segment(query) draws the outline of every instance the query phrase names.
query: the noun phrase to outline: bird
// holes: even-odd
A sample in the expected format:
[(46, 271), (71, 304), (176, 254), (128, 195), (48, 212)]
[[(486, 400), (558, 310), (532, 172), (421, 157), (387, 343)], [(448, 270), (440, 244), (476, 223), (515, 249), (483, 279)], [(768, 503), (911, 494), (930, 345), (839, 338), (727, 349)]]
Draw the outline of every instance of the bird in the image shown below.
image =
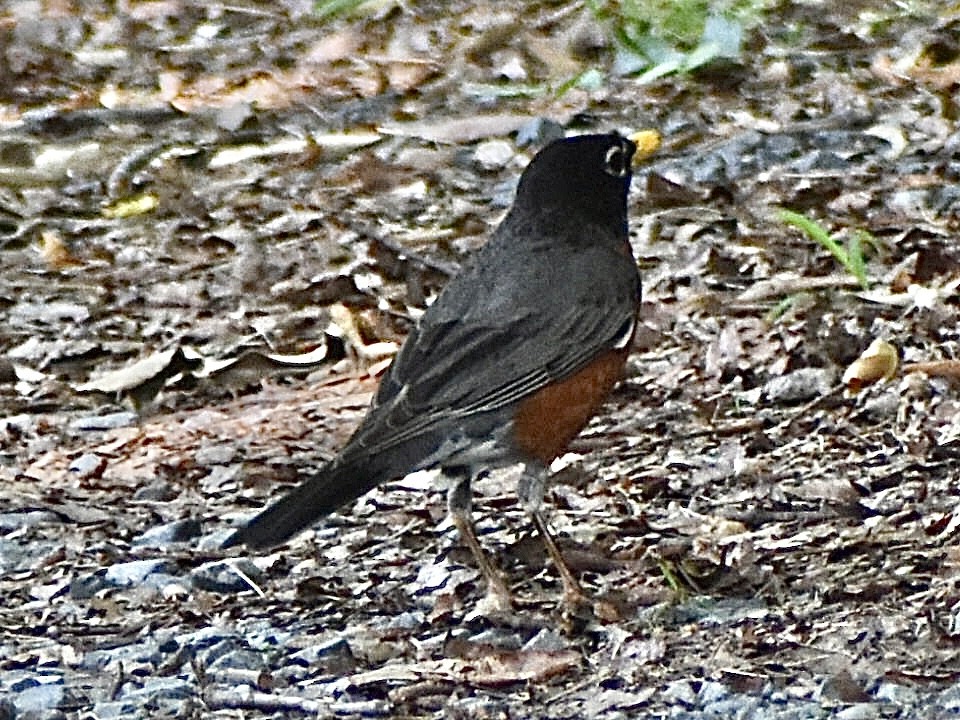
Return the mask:
[(652, 154), (660, 144), (660, 134), (651, 129), (625, 137), (617, 132), (576, 135), (555, 140), (539, 151), (522, 172), (511, 207), (483, 247), (472, 256), (429, 305), (384, 374), (365, 417), (335, 458), (231, 534), (222, 547), (244, 545), (256, 551), (272, 548), (379, 485), (421, 470), (437, 468), (446, 481), (448, 514), (486, 580), (487, 592), (500, 607), (511, 607), (512, 596), (504, 580), (482, 548), (471, 519), (471, 482), (502, 466), (519, 466), (517, 492), (560, 576), (566, 601), (579, 605), (587, 598), (547, 527), (541, 511), (550, 466), (599, 409), (622, 376), (636, 326), (642, 287), (628, 232), (628, 196), (634, 162)]

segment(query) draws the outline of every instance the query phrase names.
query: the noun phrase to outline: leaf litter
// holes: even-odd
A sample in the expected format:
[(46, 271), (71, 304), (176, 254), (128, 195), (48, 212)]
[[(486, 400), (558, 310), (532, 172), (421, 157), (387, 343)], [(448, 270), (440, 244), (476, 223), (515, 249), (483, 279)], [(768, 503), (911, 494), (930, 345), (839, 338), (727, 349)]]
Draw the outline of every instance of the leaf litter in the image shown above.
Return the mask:
[[(389, 6), (325, 23), (295, 7), (201, 9), (182, 17), (173, 5), (153, 2), (120, 19), (99, 8), (47, 17), (60, 43), (14, 12), (3, 26), (13, 82), (0, 99), (1, 351), (12, 367), (0, 385), (1, 688), (21, 714), (181, 716), (192, 706), (207, 714), (387, 716), (703, 716), (760, 707), (802, 718), (843, 711), (893, 717), (934, 716), (959, 707), (960, 530), (957, 377), (957, 146), (951, 88), (958, 58), (949, 39), (957, 18), (902, 14), (876, 19), (832, 6), (770, 6), (766, 32), (746, 32), (749, 55), (675, 75), (621, 76), (603, 19), (581, 4), (446, 8)], [(528, 149), (518, 140), (550, 129), (539, 118), (580, 129), (657, 127), (667, 146), (636, 178), (631, 213), (645, 284), (641, 326), (626, 382), (572, 448), (550, 494), (550, 521), (587, 588), (618, 606), (620, 622), (559, 616), (559, 585), (504, 476), (478, 486), (478, 528), (522, 602), (510, 618), (482, 612), (483, 583), (444, 517), (443, 499), (429, 482), (407, 481), (376, 490), (269, 556), (225, 559), (216, 548), (231, 526), (337, 452), (369, 402), (383, 358), (504, 209)], [(826, 250), (775, 219), (780, 207), (810, 218), (840, 242), (862, 228), (878, 241), (863, 246), (869, 292)], [(229, 382), (207, 382), (169, 359), (142, 379), (138, 363), (189, 347), (207, 361), (258, 362)], [(839, 381), (879, 337), (891, 345), (878, 381), (847, 397)], [(123, 22), (140, 33), (138, 52), (105, 42)], [(117, 399), (117, 390), (158, 379), (146, 403)], [(75, 392), (113, 372), (124, 380), (105, 395)], [(296, 372), (262, 358), (318, 358)]]

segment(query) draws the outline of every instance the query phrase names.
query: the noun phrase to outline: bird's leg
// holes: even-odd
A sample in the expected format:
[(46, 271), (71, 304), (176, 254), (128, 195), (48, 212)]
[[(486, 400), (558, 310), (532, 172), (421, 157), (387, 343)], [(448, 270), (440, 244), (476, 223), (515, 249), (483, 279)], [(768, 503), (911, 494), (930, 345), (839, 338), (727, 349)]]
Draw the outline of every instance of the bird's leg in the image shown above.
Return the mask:
[(572, 605), (580, 605), (590, 602), (573, 573), (563, 557), (559, 548), (550, 532), (540, 511), (543, 499), (547, 474), (546, 468), (527, 464), (518, 484), (518, 492), (519, 498), (525, 509), (532, 519), (560, 575), (564, 588), (564, 601)]
[(499, 609), (509, 609), (512, 605), (512, 597), (500, 573), (496, 570), (479, 542), (471, 516), (472, 495), (470, 484), (471, 479), (469, 473), (457, 477), (455, 484), (451, 485), (448, 491), (448, 511), (461, 539), (469, 548), (486, 581), (488, 594)]

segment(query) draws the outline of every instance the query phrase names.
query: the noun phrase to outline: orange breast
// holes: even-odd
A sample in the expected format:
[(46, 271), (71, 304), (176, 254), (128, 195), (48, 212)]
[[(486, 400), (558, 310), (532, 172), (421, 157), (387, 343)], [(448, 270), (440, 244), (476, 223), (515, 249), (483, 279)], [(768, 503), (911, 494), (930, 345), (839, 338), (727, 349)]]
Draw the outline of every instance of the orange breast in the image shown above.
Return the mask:
[(572, 440), (598, 410), (622, 375), (628, 352), (626, 348), (605, 353), (576, 373), (562, 381), (549, 385), (521, 402), (514, 422), (514, 439), (520, 449), (547, 465), (564, 451)]

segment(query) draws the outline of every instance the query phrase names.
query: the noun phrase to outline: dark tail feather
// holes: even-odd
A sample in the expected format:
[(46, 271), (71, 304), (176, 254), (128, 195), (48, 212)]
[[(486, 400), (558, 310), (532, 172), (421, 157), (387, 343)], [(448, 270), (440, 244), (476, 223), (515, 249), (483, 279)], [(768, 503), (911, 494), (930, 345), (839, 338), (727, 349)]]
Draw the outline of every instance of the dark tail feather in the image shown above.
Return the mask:
[(242, 544), (254, 550), (266, 549), (280, 544), (319, 519), (367, 492), (386, 479), (368, 466), (359, 468), (354, 465), (335, 464), (326, 468), (317, 475), (307, 480), (283, 497), (265, 509), (227, 539), (222, 547), (227, 548)]

